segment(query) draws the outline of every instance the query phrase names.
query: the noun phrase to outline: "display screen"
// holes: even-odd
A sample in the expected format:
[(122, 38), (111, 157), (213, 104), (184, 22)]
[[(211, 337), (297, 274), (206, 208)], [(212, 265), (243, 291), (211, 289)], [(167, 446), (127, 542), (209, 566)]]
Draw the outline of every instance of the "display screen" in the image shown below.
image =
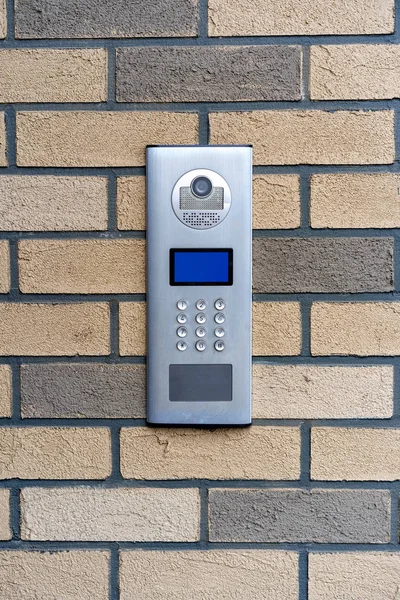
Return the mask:
[(170, 285), (232, 285), (233, 281), (233, 249), (170, 249)]

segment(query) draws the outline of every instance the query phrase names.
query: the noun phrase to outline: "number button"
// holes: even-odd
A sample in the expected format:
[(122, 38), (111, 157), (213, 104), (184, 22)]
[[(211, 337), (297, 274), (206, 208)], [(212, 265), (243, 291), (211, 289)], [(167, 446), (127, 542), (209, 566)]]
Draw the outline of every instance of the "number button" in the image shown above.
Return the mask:
[(201, 313), (197, 314), (195, 319), (198, 324), (204, 324), (206, 321), (206, 315), (204, 313)]
[(199, 311), (203, 311), (206, 307), (206, 303), (205, 300), (201, 299), (196, 301), (196, 307)]
[(206, 345), (204, 341), (198, 340), (200, 341), (197, 341), (195, 346), (197, 350), (201, 352), (205, 350), (206, 349)]
[(185, 314), (181, 313), (177, 315), (177, 322), (181, 324), (185, 324), (186, 323), (188, 318), (187, 317)]
[(179, 351), (185, 351), (187, 349), (187, 345), (186, 342), (182, 341), (179, 341), (176, 346)]
[(182, 338), (187, 336), (187, 329), (184, 327), (179, 327), (176, 332), (178, 336), (178, 337)]
[(182, 299), (180, 301), (179, 299), (176, 305), (178, 309), (179, 310), (181, 311), (186, 310), (186, 309), (188, 305), (187, 301), (186, 301)]
[(224, 337), (225, 333), (225, 330), (221, 327), (219, 327), (215, 329), (214, 333), (216, 337), (220, 338)]
[(222, 299), (217, 299), (214, 304), (215, 308), (219, 311), (223, 310), (225, 307), (225, 301)]
[(201, 338), (205, 337), (206, 333), (206, 329), (203, 327), (198, 327), (195, 332), (197, 337)]
[(225, 345), (223, 341), (219, 340), (217, 341), (216, 341), (214, 345), (215, 349), (219, 352), (223, 351), (225, 349)]
[(214, 318), (214, 319), (217, 324), (221, 324), (225, 322), (225, 315), (222, 313), (217, 313)]

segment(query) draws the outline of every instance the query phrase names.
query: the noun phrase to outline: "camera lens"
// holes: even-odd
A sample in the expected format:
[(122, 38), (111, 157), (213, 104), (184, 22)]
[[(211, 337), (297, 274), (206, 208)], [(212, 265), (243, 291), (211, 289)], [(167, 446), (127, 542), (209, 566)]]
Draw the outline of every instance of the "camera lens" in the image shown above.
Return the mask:
[(194, 195), (198, 197), (203, 198), (209, 196), (212, 190), (212, 183), (207, 177), (203, 176), (199, 176), (194, 179), (191, 184), (191, 188)]

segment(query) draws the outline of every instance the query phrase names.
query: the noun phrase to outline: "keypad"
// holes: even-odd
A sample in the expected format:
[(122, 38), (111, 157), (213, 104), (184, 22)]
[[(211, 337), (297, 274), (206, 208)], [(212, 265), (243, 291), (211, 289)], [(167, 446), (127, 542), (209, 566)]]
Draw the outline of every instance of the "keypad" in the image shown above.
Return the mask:
[[(222, 327), (221, 325), (226, 322), (226, 314), (221, 312), (226, 306), (225, 300), (221, 298), (214, 299), (210, 298), (208, 300), (200, 298), (192, 305), (191, 310), (187, 300), (181, 299), (177, 301), (176, 306), (179, 312), (176, 316), (176, 320), (181, 326), (176, 329), (176, 333), (178, 340), (176, 344), (177, 350), (182, 352), (191, 347), (200, 352), (206, 351), (208, 347), (213, 351), (221, 352), (225, 350), (226, 346), (226, 341), (220, 338), (225, 338), (227, 332), (226, 326)], [(217, 325), (207, 329), (205, 325), (209, 319)], [(197, 309), (197, 313), (193, 315), (193, 308)], [(182, 312), (189, 308), (189, 312)]]

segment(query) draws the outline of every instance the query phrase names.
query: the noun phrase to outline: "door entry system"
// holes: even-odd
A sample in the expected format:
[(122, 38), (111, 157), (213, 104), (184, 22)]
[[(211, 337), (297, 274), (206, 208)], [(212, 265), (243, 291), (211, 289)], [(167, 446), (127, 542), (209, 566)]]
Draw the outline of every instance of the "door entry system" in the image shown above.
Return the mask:
[(148, 346), (147, 350), (148, 396), (147, 421), (154, 424), (197, 425), (248, 425), (251, 421), (251, 262), (252, 227), (251, 217), (252, 149), (247, 146), (156, 146), (147, 148), (147, 268)]

